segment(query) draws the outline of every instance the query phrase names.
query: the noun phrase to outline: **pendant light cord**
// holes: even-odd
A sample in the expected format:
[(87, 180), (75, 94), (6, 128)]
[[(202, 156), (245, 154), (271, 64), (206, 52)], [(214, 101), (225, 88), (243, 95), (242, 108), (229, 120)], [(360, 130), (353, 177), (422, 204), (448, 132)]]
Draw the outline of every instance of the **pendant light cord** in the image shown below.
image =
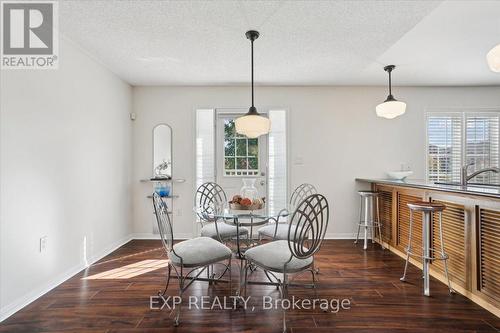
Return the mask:
[(254, 52), (253, 43), (254, 45), (254, 41), (252, 38), (251, 43), (251, 91), (252, 107), (254, 107)]
[(392, 95), (392, 88), (391, 75), (391, 71), (389, 71), (389, 95)]

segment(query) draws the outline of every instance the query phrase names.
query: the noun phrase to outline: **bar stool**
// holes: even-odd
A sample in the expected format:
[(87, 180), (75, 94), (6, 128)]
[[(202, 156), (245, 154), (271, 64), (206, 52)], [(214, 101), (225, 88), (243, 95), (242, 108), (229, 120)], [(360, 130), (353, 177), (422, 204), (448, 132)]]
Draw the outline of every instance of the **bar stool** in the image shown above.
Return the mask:
[[(379, 241), (383, 250), (382, 240), (381, 227), (379, 207), (379, 192), (373, 191), (358, 191), (361, 201), (360, 205), (359, 218), (358, 228), (357, 233), (355, 244), (357, 244), (359, 239), (359, 233), (362, 226), (364, 229), (364, 245), (363, 249), (366, 250), (368, 242), (368, 229), (370, 229), (372, 241), (374, 244), (375, 233), (372, 229), (378, 230)], [(374, 214), (374, 209), (376, 213)]]
[[(432, 260), (444, 260), (445, 276), (447, 280), (450, 293), (454, 292), (451, 286), (448, 271), (447, 261), (449, 257), (445, 252), (444, 248), (442, 226), (442, 211), (447, 208), (444, 204), (420, 201), (416, 201), (407, 204), (410, 210), (409, 232), (408, 245), (406, 249), (406, 260), (403, 277), (400, 278), (401, 281), (406, 281), (406, 274), (410, 255), (420, 257), (422, 258), (423, 262), (424, 296), (430, 296), (429, 277), (429, 265)], [(413, 214), (415, 212), (422, 212), (422, 256), (418, 255), (412, 252), (412, 248), (411, 244), (412, 238)], [(431, 230), (432, 216), (435, 212), (439, 214), (439, 228), (440, 252), (435, 253), (430, 244), (431, 240), (430, 236)]]

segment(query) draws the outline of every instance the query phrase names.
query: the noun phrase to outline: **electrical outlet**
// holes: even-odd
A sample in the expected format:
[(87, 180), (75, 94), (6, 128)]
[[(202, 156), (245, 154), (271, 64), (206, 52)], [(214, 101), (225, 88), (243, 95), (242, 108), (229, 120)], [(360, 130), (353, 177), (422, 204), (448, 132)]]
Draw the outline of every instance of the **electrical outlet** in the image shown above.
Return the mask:
[(39, 252), (42, 252), (46, 251), (47, 245), (47, 236), (44, 236), (39, 239)]

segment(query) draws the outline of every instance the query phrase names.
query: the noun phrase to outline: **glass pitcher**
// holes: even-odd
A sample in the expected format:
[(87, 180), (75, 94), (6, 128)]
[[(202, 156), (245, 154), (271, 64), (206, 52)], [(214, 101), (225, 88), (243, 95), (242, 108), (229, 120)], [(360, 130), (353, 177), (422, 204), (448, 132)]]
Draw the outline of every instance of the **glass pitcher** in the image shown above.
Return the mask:
[(243, 185), (240, 191), (240, 196), (243, 198), (248, 198), (253, 201), (253, 200), (258, 198), (258, 191), (256, 187), (255, 186), (256, 178), (243, 178), (242, 181), (243, 181)]

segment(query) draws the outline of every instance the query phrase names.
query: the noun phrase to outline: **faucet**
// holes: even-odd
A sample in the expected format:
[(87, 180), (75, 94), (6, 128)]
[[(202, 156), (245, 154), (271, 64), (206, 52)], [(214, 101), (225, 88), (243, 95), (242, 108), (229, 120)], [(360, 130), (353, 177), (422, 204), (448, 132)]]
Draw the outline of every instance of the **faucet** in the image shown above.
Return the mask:
[(492, 167), (482, 169), (475, 172), (469, 175), (468, 174), (468, 167), (474, 165), (474, 162), (470, 162), (465, 165), (461, 168), (461, 185), (465, 187), (468, 183), (468, 181), (476, 176), (485, 172), (491, 172), (498, 173), (500, 172), (500, 168)]

